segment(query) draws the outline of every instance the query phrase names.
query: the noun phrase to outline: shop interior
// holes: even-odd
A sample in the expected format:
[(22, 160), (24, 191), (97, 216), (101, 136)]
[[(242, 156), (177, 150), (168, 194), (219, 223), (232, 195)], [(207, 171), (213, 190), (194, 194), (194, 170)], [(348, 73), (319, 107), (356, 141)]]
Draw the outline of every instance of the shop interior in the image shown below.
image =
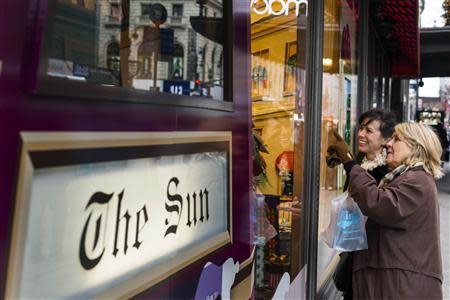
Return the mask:
[[(271, 298), (283, 274), (289, 272), (292, 280), (299, 271), (300, 226), (302, 193), (303, 159), (304, 138), (303, 134), (305, 95), (305, 80), (306, 7), (301, 7), (297, 12), (292, 5), (290, 14), (277, 16), (257, 13), (251, 10), (251, 45), (252, 63), (251, 68), (253, 129), (254, 141), (254, 187), (256, 195), (255, 231), (256, 257), (256, 299)], [(358, 7), (351, 7), (347, 1), (326, 0), (325, 5), (325, 22), (323, 64), (322, 129), (321, 139), (319, 232), (323, 231), (329, 220), (329, 201), (342, 192), (342, 186), (345, 179), (342, 168), (330, 168), (325, 164), (326, 149), (334, 140), (333, 130), (338, 130), (350, 145), (353, 141), (356, 110), (356, 90), (357, 84), (356, 63), (356, 19), (354, 13)], [(318, 261), (318, 276), (321, 277), (335, 253), (324, 248), (318, 251), (325, 258)], [(254, 5), (260, 11), (264, 9), (265, 1), (256, 1)]]

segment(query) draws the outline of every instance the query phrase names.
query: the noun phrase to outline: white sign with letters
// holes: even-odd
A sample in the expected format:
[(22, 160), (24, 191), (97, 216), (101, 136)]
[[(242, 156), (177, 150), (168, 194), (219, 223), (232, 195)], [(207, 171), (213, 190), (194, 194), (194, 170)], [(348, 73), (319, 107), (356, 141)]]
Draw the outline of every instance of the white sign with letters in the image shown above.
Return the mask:
[(287, 16), (292, 6), (294, 7), (296, 17), (299, 16), (300, 12), (301, 5), (304, 5), (307, 9), (308, 1), (304, 0), (251, 0), (250, 7), (253, 8), (253, 12), (259, 15), (265, 15), (265, 14), (277, 16), (283, 15), (283, 14)]
[[(16, 242), (8, 278), (8, 296), (20, 298), (87, 298), (109, 296), (128, 296), (153, 284), (181, 268), (230, 241), (229, 198), (230, 134), (217, 133), (206, 144), (203, 136), (200, 142), (186, 143), (187, 139), (182, 140), (182, 147), (176, 144), (150, 145), (146, 148), (134, 145), (102, 148), (96, 152), (92, 148), (52, 150), (36, 152), (30, 147), (22, 153), (21, 177), (28, 177), (28, 192), (19, 193), (22, 203), (18, 205), (22, 211), (16, 212), (14, 233)], [(34, 166), (32, 174), (23, 174), (27, 159)], [(100, 157), (112, 153), (112, 160), (92, 161), (92, 157)], [(163, 144), (165, 140), (177, 141), (169, 134), (157, 136)], [(71, 157), (82, 157), (78, 161), (70, 162)], [(170, 155), (159, 155), (167, 150)], [(16, 219), (27, 218), (25, 223)], [(23, 183), (18, 187), (27, 189)], [(120, 159), (123, 152), (126, 159)], [(209, 148), (203, 145), (214, 145)]]

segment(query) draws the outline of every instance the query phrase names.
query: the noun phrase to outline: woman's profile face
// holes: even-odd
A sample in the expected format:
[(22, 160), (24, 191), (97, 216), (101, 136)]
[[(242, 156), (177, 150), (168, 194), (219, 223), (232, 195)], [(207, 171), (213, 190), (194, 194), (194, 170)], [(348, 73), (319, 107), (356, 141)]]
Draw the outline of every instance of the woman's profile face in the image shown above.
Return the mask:
[(404, 163), (407, 158), (411, 156), (413, 148), (408, 144), (400, 139), (398, 135), (394, 133), (391, 140), (387, 144), (387, 156), (385, 161), (388, 166), (392, 169), (397, 167)]
[(377, 120), (369, 121), (371, 120), (364, 119), (359, 128), (358, 133), (358, 148), (359, 152), (364, 153), (368, 159), (375, 159), (376, 155), (382, 152), (382, 146), (386, 143), (386, 139), (382, 137), (380, 129), (380, 122)]

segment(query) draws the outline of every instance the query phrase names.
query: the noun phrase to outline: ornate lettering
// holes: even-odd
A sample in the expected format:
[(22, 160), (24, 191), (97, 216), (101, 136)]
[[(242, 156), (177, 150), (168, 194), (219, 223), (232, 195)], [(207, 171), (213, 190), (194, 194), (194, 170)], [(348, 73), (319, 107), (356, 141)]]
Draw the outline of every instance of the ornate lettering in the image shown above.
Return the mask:
[[(91, 270), (99, 263), (103, 256), (107, 245), (105, 235), (109, 232), (113, 233), (113, 230), (108, 231), (107, 224), (113, 222), (108, 222), (108, 217), (107, 213), (110, 202), (115, 193), (108, 194), (101, 192), (96, 192), (90, 198), (85, 209), (86, 210), (95, 204), (102, 206), (100, 208), (96, 207), (90, 211), (83, 228), (80, 241), (79, 250), (79, 259), (81, 264), (85, 270)], [(123, 252), (126, 256), (129, 247), (128, 245), (129, 227), (132, 218), (127, 208), (123, 211), (122, 206), (124, 199), (125, 188), (117, 196), (117, 212), (115, 218), (114, 242), (112, 254), (116, 257), (119, 251), (119, 243), (123, 241)], [(146, 205), (136, 212), (136, 224), (135, 241), (132, 247), (139, 249), (143, 241), (140, 237), (140, 233), (146, 225), (149, 219)], [(119, 237), (119, 232), (123, 232), (123, 239)], [(121, 224), (126, 226), (121, 231)], [(100, 237), (103, 232), (103, 238)], [(143, 215), (143, 223), (141, 217)]]
[[(191, 194), (187, 193), (185, 198), (186, 202), (186, 220), (187, 218), (186, 226), (191, 227), (192, 225), (196, 226), (198, 222), (205, 222), (205, 212), (206, 214), (206, 221), (210, 220), (209, 219), (209, 205), (208, 192), (206, 188), (197, 192), (199, 193), (194, 192)], [(178, 194), (171, 194), (169, 190), (173, 182), (175, 185), (175, 193), (178, 186), (179, 182), (178, 178), (172, 178), (169, 182), (167, 188), (167, 201), (176, 202), (175, 204), (170, 205), (166, 201), (166, 211), (170, 214), (171, 218), (174, 212), (177, 216), (177, 223), (169, 226), (166, 230), (164, 237), (171, 233), (176, 234), (179, 223), (181, 218), (183, 203), (183, 198)], [(165, 225), (168, 226), (170, 222), (169, 223), (169, 218), (166, 218)], [(199, 218), (197, 218), (198, 214), (198, 210), (200, 210)]]
[[(308, 2), (305, 0), (250, 0), (250, 6), (256, 14), (261, 15), (266, 14), (278, 16), (283, 15), (283, 14), (287, 16), (289, 13), (292, 3), (295, 7), (295, 12), (297, 17), (300, 13), (300, 7), (304, 6), (307, 15), (307, 8)], [(258, 5), (259, 1), (264, 1), (264, 5)], [(279, 3), (275, 6), (279, 10), (274, 9), (274, 3)]]
[(124, 193), (124, 189), (118, 196), (118, 202), (116, 220), (115, 234), (114, 245), (113, 255), (116, 256), (119, 250), (118, 250), (117, 246), (119, 229), (119, 225), (122, 218), (125, 218), (125, 228), (124, 249), (124, 254), (126, 254), (128, 247), (128, 232), (130, 217), (130, 216), (127, 209), (122, 217), (120, 217), (120, 213), (122, 201)]
[[(139, 241), (139, 234), (147, 222), (148, 220), (148, 215), (145, 204), (143, 207), (143, 208), (136, 213), (136, 220), (137, 218), (136, 225), (136, 235), (135, 242), (133, 246), (137, 249), (139, 248), (142, 242)], [(140, 222), (140, 213), (143, 212), (144, 216), (144, 223), (141, 228), (140, 226), (139, 228)]]
[[(100, 233), (103, 226), (106, 226), (107, 217), (101, 214), (100, 214), (95, 222), (95, 232), (93, 240), (89, 244), (86, 239), (88, 230), (91, 224), (91, 218), (93, 214), (93, 211), (91, 211), (85, 223), (82, 233), (79, 248), (79, 258), (80, 262), (84, 269), (89, 270), (95, 267), (100, 261), (104, 253), (105, 249), (105, 245), (100, 245), (99, 243)], [(91, 205), (95, 204), (104, 205), (108, 205), (110, 201), (114, 194), (107, 194), (100, 192), (95, 192), (91, 197), (86, 205), (85, 210), (87, 210)], [(88, 244), (92, 246), (89, 252), (95, 253), (96, 252), (101, 252), (97, 256), (92, 258), (88, 257), (87, 250)], [(97, 247), (103, 247), (100, 249)]]
[[(177, 222), (174, 224), (170, 225), (166, 230), (164, 237), (171, 233), (176, 234), (179, 223), (180, 222), (183, 205), (183, 200), (180, 194), (171, 194), (169, 190), (171, 186), (171, 184), (174, 184), (175, 188), (175, 192), (178, 186), (179, 182), (179, 178), (174, 177), (169, 180), (169, 182), (167, 186), (167, 200), (174, 204), (170, 205), (166, 201), (165, 207), (167, 212), (173, 214), (171, 213), (176, 213), (178, 218)], [(165, 224), (169, 225), (169, 221), (166, 217)]]

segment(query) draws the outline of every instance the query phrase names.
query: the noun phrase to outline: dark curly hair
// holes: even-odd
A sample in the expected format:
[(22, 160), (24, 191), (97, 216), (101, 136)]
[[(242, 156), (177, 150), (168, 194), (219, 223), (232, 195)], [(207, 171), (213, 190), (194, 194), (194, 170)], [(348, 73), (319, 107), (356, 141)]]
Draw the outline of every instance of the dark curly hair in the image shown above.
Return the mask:
[[(361, 125), (367, 125), (374, 121), (379, 121), (380, 125), (380, 131), (383, 138), (389, 138), (393, 134), (396, 123), (397, 125), (397, 120), (396, 116), (392, 113), (381, 109), (372, 109), (365, 112), (359, 117), (358, 123), (361, 127)], [(365, 124), (361, 123), (365, 120), (367, 120)]]

